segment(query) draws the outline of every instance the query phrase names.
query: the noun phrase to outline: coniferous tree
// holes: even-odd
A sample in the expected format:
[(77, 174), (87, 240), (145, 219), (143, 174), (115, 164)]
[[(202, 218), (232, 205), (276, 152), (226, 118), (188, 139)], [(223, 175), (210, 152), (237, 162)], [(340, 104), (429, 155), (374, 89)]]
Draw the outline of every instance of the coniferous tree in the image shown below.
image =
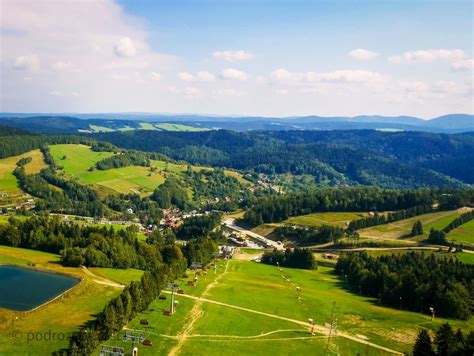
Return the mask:
[(435, 353), (433, 349), (432, 342), (431, 338), (427, 330), (423, 329), (418, 333), (418, 334), (416, 342), (413, 349), (413, 356), (435, 356)]

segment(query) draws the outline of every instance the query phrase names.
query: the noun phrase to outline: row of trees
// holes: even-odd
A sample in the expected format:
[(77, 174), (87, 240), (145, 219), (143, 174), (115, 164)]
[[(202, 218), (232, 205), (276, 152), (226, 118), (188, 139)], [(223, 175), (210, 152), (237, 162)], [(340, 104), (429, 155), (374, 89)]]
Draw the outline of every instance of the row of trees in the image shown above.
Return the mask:
[(474, 219), (474, 210), (462, 214), (451, 222), (442, 230), (444, 233), (448, 233), (452, 230), (468, 222), (473, 219)]
[(335, 226), (325, 225), (314, 227), (298, 227), (290, 225), (285, 225), (276, 228), (273, 233), (278, 239), (295, 241), (299, 243), (312, 244), (331, 242), (337, 243), (345, 234), (343, 228)]
[(441, 194), (439, 190), (420, 189), (416, 190), (385, 190), (373, 187), (344, 187), (340, 188), (328, 188), (318, 189), (262, 198), (246, 211), (244, 218), (247, 224), (254, 225), (283, 221), (289, 217), (317, 212), (332, 211), (356, 211), (360, 212), (375, 211), (385, 211), (407, 209), (417, 207), (430, 207), (436, 202)]
[(139, 313), (147, 309), (152, 301), (158, 297), (166, 282), (167, 281), (172, 281), (185, 270), (185, 265), (181, 264), (180, 267), (170, 268), (170, 265), (163, 265), (152, 270), (145, 272), (139, 282), (132, 281), (129, 286), (125, 287), (121, 294), (110, 301), (98, 315), (96, 319), (91, 326), (85, 327), (76, 332), (71, 336), (69, 344), (68, 354), (77, 356), (82, 355), (92, 355), (100, 343), (109, 339), (120, 330)]
[(376, 213), (372, 216), (351, 221), (348, 227), (348, 231), (354, 231), (365, 228), (380, 225), (402, 220), (416, 216), (432, 212), (433, 210), (430, 205), (426, 205), (422, 206), (416, 206), (411, 208), (400, 210), (393, 212), (384, 214), (380, 214)]
[(455, 333), (449, 323), (443, 323), (435, 333), (434, 341), (432, 339), (429, 332), (425, 328), (419, 331), (416, 342), (413, 348), (413, 356), (457, 356), (474, 355), (474, 333), (472, 330), (466, 337), (460, 328)]
[(371, 256), (365, 253), (351, 253), (341, 256), (338, 261), (335, 270), (348, 284), (354, 290), (364, 295), (376, 298), (382, 303), (396, 307), (425, 313), (432, 306), (438, 315), (468, 320), (473, 311), (473, 306), (471, 302), (474, 297), (474, 266), (461, 263), (455, 259), (437, 258), (432, 254), (427, 256), (423, 254), (413, 252), (401, 255), (382, 256), (377, 258)]
[(285, 251), (279, 251), (276, 249), (270, 252), (267, 252), (262, 255), (261, 262), (266, 264), (277, 265), (284, 267), (304, 269), (317, 269), (317, 263), (312, 252), (308, 249), (296, 248), (292, 250), (287, 248)]
[(150, 167), (150, 160), (147, 154), (142, 152), (136, 151), (125, 151), (103, 159), (99, 161), (95, 164), (95, 168), (99, 170), (105, 170), (130, 166), (137, 166)]

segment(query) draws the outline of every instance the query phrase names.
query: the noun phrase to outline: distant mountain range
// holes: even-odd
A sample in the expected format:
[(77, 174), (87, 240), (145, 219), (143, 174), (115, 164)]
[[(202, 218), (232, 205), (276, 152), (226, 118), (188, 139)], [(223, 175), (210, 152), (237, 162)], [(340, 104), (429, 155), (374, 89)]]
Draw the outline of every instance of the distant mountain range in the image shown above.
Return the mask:
[[(124, 131), (143, 129), (150, 129), (162, 131), (192, 131), (200, 129), (225, 129), (237, 131), (260, 130), (278, 131), (283, 130), (345, 130), (372, 129), (386, 131), (421, 131), (445, 133), (456, 133), (474, 131), (474, 115), (462, 114), (454, 114), (446, 115), (427, 120), (409, 116), (401, 116), (391, 117), (378, 115), (347, 117), (338, 116), (334, 117), (306, 116), (279, 118), (251, 116), (236, 117), (232, 116), (196, 115), (183, 114), (179, 115), (139, 113), (62, 114), (0, 113), (0, 125), (11, 126), (41, 133), (68, 133)], [(178, 124), (174, 126), (157, 125), (161, 123)]]

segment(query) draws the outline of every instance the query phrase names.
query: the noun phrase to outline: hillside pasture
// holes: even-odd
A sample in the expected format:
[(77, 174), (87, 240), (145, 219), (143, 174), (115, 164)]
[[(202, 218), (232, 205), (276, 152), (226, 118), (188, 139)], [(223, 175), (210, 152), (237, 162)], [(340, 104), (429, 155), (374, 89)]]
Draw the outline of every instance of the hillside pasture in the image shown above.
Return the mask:
[[(224, 350), (240, 355), (251, 353), (256, 355), (281, 354), (324, 354), (328, 338), (321, 334), (311, 337), (308, 326), (302, 325), (311, 317), (320, 325), (326, 325), (330, 322), (334, 302), (339, 332), (351, 334), (362, 340), (403, 352), (409, 352), (420, 328), (434, 329), (447, 320), (440, 318), (432, 322), (430, 316), (381, 306), (378, 301), (349, 292), (330, 267), (321, 267), (316, 271), (299, 270), (283, 268), (283, 274), (290, 282), (282, 279), (277, 267), (243, 260), (230, 260), (224, 268), (225, 262), (219, 262), (218, 273), (209, 272), (206, 278), (201, 276), (197, 287), (182, 287), (190, 297), (175, 295), (179, 303), (175, 314), (170, 317), (163, 316), (163, 310), (169, 308), (170, 298), (154, 301), (148, 310), (138, 316), (125, 328), (142, 332), (154, 342), (152, 347), (139, 346), (140, 353), (144, 355), (164, 354), (181, 355), (191, 354), (204, 355), (219, 355)], [(338, 347), (340, 354), (353, 354), (384, 355), (389, 353), (365, 344), (339, 336), (332, 345)], [(132, 345), (122, 341), (123, 332), (115, 338), (106, 342), (125, 347), (127, 353)], [(467, 331), (474, 328), (469, 322), (449, 320), (454, 328), (460, 327)], [(149, 319), (150, 326), (140, 325), (140, 319)], [(297, 299), (296, 286), (301, 287), (301, 300)], [(202, 299), (192, 299), (195, 295)], [(185, 283), (180, 279), (181, 286)]]
[(380, 239), (397, 239), (406, 238), (411, 231), (413, 224), (418, 220), (422, 222), (424, 231), (423, 236), (417, 237), (416, 240), (422, 240), (426, 239), (431, 228), (441, 230), (462, 213), (457, 210), (453, 211), (444, 211), (425, 214), (402, 220), (390, 223), (367, 228), (359, 230), (360, 236), (365, 238)]
[(33, 160), (25, 166), (25, 170), (26, 174), (31, 174), (38, 173), (42, 169), (46, 167), (43, 155), (40, 150), (34, 150), (23, 154), (2, 159), (0, 159), (0, 192), (3, 193), (15, 194), (19, 194), (22, 192), (18, 186), (16, 177), (13, 174), (14, 169), (17, 167), (16, 164), (20, 159), (29, 157)]
[(351, 221), (362, 218), (368, 216), (368, 213), (358, 212), (324, 212), (320, 213), (315, 213), (293, 217), (291, 217), (282, 223), (290, 224), (308, 226), (314, 226), (329, 225), (333, 226), (346, 227)]
[(464, 243), (473, 244), (474, 246), (474, 220), (472, 220), (454, 229), (447, 234), (447, 238), (454, 241), (458, 243)]

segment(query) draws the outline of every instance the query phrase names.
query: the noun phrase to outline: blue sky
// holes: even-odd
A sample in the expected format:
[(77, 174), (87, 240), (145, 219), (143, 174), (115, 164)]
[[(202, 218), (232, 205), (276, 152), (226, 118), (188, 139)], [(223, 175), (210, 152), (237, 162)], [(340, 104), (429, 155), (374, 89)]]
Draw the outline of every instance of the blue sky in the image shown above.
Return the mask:
[(91, 2), (73, 1), (69, 2), (20, 0), (3, 4), (10, 15), (1, 20), (2, 52), (2, 76), (1, 111), (82, 112), (101, 112), (128, 111), (282, 116), (297, 115), (356, 115), (363, 114), (412, 115), (428, 118), (452, 112), (473, 112), (473, 5), (471, 1), (256, 1), (244, 0), (184, 1), (104, 0)]

